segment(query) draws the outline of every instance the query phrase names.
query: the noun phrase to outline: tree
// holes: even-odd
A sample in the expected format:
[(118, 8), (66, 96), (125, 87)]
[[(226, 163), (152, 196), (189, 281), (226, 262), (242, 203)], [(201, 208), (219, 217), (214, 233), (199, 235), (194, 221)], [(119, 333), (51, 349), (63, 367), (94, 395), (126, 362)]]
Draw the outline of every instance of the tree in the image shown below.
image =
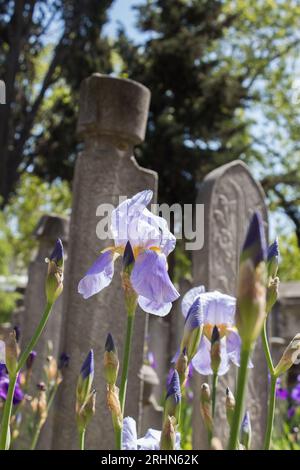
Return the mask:
[(146, 143), (139, 149), (138, 155), (142, 164), (158, 171), (160, 176), (160, 202), (194, 202), (198, 183), (213, 168), (239, 157), (251, 165), (262, 182), (271, 203), (271, 209), (283, 208), (285, 212), (294, 222), (300, 246), (300, 212), (299, 108), (290, 98), (293, 83), (299, 72), (300, 8), (298, 2), (283, 0), (273, 0), (250, 2), (246, 0), (209, 1), (205, 0), (148, 0), (138, 8), (138, 27), (148, 35), (145, 44), (137, 45), (127, 39), (124, 31), (120, 31), (118, 48), (124, 62), (122, 72), (148, 86), (152, 92), (152, 102)]
[(106, 12), (113, 0), (26, 0), (0, 0), (0, 36), (1, 40), (0, 61), (0, 75), (6, 84), (6, 105), (0, 105), (0, 146), (1, 150), (0, 169), (0, 192), (2, 208), (6, 205), (18, 182), (21, 172), (31, 169), (48, 181), (61, 177), (70, 180), (72, 176), (76, 144), (75, 138), (77, 102), (80, 82), (94, 71), (111, 72), (110, 55), (110, 47), (107, 39), (101, 37), (102, 28), (107, 20)]

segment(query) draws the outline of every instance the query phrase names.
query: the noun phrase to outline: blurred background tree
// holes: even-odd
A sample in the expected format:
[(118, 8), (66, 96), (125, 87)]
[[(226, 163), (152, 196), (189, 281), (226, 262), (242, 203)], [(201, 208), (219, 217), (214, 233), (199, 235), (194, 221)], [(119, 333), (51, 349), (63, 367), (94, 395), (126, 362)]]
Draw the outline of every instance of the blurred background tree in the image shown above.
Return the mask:
[(125, 75), (145, 83), (152, 90), (152, 98), (147, 140), (139, 150), (138, 156), (142, 164), (158, 171), (160, 178), (160, 200), (168, 202), (193, 202), (198, 184), (211, 169), (239, 157), (253, 166), (256, 175), (260, 178), (270, 200), (272, 210), (281, 209), (294, 223), (298, 243), (300, 247), (300, 204), (299, 107), (295, 101), (300, 98), (299, 88), (292, 87), (299, 70), (300, 18), (300, 4), (294, 1), (274, 0), (251, 2), (247, 1), (175, 0), (149, 0), (137, 7), (139, 29), (147, 34), (147, 41), (140, 46), (127, 38), (124, 30), (120, 29), (117, 45), (123, 63), (121, 70)]
[[(299, 75), (300, 5), (296, 0), (225, 0), (140, 0), (136, 10), (137, 27), (140, 35), (133, 39), (126, 32), (126, 17), (115, 39), (103, 33), (110, 8), (122, 0), (16, 0), (8, 1), (0, 0), (0, 76), (6, 81), (8, 105), (0, 105), (0, 191), (2, 208), (0, 232), (4, 254), (0, 263), (21, 271), (28, 262), (34, 243), (30, 233), (43, 210), (65, 213), (70, 204), (71, 195), (68, 185), (72, 180), (74, 164), (79, 148), (76, 137), (79, 88), (82, 80), (95, 71), (129, 77), (142, 82), (151, 89), (152, 97), (146, 142), (135, 151), (141, 165), (159, 171), (159, 202), (175, 203), (194, 202), (198, 184), (211, 169), (239, 157), (250, 164), (256, 177), (261, 181), (267, 193), (271, 212), (287, 215), (291, 222), (283, 229), (282, 240), (295, 256), (299, 256), (300, 237), (300, 157), (299, 153), (300, 87)], [(189, 262), (178, 249), (177, 257), (184, 273), (189, 271)], [(290, 275), (286, 266), (286, 279)], [(296, 236), (291, 239), (293, 228)]]
[(0, 75), (6, 84), (6, 105), (0, 106), (0, 146), (1, 150), (0, 169), (0, 188), (1, 204), (3, 208), (15, 190), (21, 174), (30, 169), (47, 181), (60, 177), (69, 181), (72, 179), (76, 147), (75, 131), (78, 94), (81, 80), (97, 70), (109, 74), (112, 70), (110, 62), (110, 49), (108, 39), (101, 36), (102, 27), (107, 20), (107, 9), (112, 5), (112, 0), (25, 0), (0, 0), (0, 35), (1, 39), (0, 58)]

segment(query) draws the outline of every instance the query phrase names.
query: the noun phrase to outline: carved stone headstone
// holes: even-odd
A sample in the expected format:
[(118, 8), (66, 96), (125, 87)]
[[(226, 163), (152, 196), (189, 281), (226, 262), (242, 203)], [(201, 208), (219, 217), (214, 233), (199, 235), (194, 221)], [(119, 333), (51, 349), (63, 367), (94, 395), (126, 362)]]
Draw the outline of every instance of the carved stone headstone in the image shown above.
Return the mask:
[[(66, 253), (69, 228), (69, 220), (63, 217), (54, 215), (45, 215), (41, 217), (34, 234), (37, 238), (39, 243), (36, 256), (29, 266), (28, 279), (28, 284), (26, 288), (24, 303), (25, 308), (21, 322), (21, 344), (24, 349), (31, 338), (41, 318), (46, 301), (45, 292), (45, 282), (48, 265), (44, 260), (51, 255), (57, 238), (61, 238)], [(60, 343), (59, 339), (60, 335), (62, 318), (62, 298), (59, 298), (55, 304), (45, 330), (36, 348), (38, 354), (34, 366), (32, 378), (34, 383), (42, 380), (42, 366), (47, 356), (47, 341), (51, 340), (53, 344), (53, 356), (57, 357), (59, 349)]]
[[(267, 232), (267, 210), (265, 204), (263, 191), (251, 175), (247, 166), (239, 161), (234, 161), (211, 172), (205, 179), (200, 189), (197, 203), (204, 204), (205, 219), (204, 230), (204, 248), (199, 251), (195, 251), (193, 255), (193, 277), (195, 285), (203, 284), (208, 291), (215, 290), (235, 296), (237, 285), (237, 276), (240, 252), (249, 222), (254, 210), (259, 210), (265, 222), (266, 234)], [(255, 369), (250, 374), (247, 401), (247, 408), (250, 412), (252, 425), (252, 448), (261, 448), (265, 429), (267, 407), (268, 375), (267, 366), (259, 339), (254, 352), (253, 359)], [(232, 366), (230, 372), (224, 376), (219, 381), (215, 423), (215, 435), (219, 437), (226, 449), (228, 437), (228, 429), (225, 411), (225, 389), (227, 385), (234, 391), (237, 368)], [(201, 383), (207, 380), (195, 373), (195, 407), (193, 428), (194, 432), (194, 449), (207, 448), (206, 434), (199, 411), (199, 392)]]
[[(270, 318), (272, 351), (274, 362), (278, 362), (285, 348), (290, 341), (300, 330), (300, 281), (291, 281), (289, 282), (281, 282), (279, 286), (279, 293), (278, 300), (273, 308)], [(279, 277), (280, 275), (280, 268), (279, 270)]]
[[(112, 284), (99, 294), (85, 301), (77, 292), (78, 282), (105, 247), (112, 244), (112, 240), (101, 240), (97, 237), (96, 230), (100, 214), (97, 208), (104, 204), (112, 204), (115, 208), (119, 203), (119, 196), (130, 197), (143, 189), (152, 189), (156, 196), (157, 174), (139, 167), (133, 156), (133, 147), (144, 140), (150, 97), (150, 91), (142, 85), (133, 81), (108, 77), (96, 73), (82, 82), (78, 131), (84, 142), (84, 149), (77, 159), (73, 189), (74, 195), (70, 230), (70, 241), (68, 269), (65, 278), (64, 301), (64, 336), (60, 348), (71, 356), (69, 366), (66, 370), (57, 401), (53, 442), (53, 449), (78, 449), (78, 441), (74, 414), (75, 406), (75, 389), (80, 368), (90, 348), (94, 348), (95, 358), (95, 387), (97, 391), (96, 414), (87, 430), (86, 443), (87, 449), (111, 449), (115, 446), (110, 414), (106, 406), (106, 392), (102, 365), (105, 341), (108, 331), (112, 333), (122, 360), (124, 334), (126, 326), (126, 314), (124, 309), (123, 294), (121, 287), (118, 261), (115, 267), (115, 274)], [(139, 310), (136, 315), (133, 350), (131, 355), (130, 372), (125, 414), (138, 418), (141, 395), (141, 385), (138, 378), (138, 373), (143, 361), (144, 336), (147, 318), (146, 314)]]
[[(45, 292), (45, 284), (47, 269), (48, 267), (44, 259), (51, 255), (57, 238), (61, 238), (64, 245), (65, 253), (67, 253), (67, 245), (69, 229), (69, 219), (55, 215), (45, 215), (41, 217), (33, 235), (37, 237), (39, 243), (36, 256), (29, 266), (28, 279), (24, 301), (24, 311), (20, 319), (21, 333), (21, 341), (22, 349), (25, 348), (32, 336), (41, 318), (46, 301)], [(32, 388), (39, 382), (44, 381), (43, 368), (48, 352), (48, 341), (51, 340), (53, 347), (52, 355), (57, 358), (59, 353), (62, 319), (62, 298), (60, 297), (55, 304), (51, 315), (41, 338), (36, 347), (37, 354), (32, 373), (31, 384)], [(46, 443), (50, 441), (48, 439), (51, 426), (50, 427), (51, 416), (43, 429)]]

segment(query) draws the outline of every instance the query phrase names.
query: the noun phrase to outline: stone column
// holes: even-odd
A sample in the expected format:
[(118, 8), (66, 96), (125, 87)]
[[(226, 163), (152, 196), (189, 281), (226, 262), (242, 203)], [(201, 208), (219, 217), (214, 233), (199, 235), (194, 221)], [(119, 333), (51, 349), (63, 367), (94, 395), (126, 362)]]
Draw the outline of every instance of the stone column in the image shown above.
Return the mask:
[[(204, 204), (205, 219), (204, 228), (204, 248), (199, 251), (195, 251), (193, 255), (193, 269), (194, 285), (204, 284), (207, 291), (215, 290), (235, 296), (240, 251), (243, 243), (249, 222), (254, 210), (259, 210), (265, 222), (266, 234), (267, 232), (267, 210), (264, 202), (265, 198), (263, 191), (251, 175), (247, 166), (240, 161), (234, 161), (211, 172), (205, 179), (200, 189), (197, 203)], [(250, 374), (247, 401), (247, 408), (250, 412), (252, 425), (252, 449), (261, 448), (265, 429), (267, 408), (268, 374), (267, 366), (260, 342), (258, 340), (253, 357), (254, 367)], [(225, 389), (228, 385), (233, 391), (235, 387), (236, 369), (233, 365), (230, 372), (219, 380), (217, 403), (215, 422), (215, 434), (219, 437), (226, 449), (228, 437), (228, 429), (225, 412)], [(199, 412), (199, 392), (201, 383), (207, 379), (195, 373), (195, 406), (193, 427), (194, 431), (194, 449), (207, 448), (206, 435)]]
[[(70, 244), (68, 269), (66, 274), (64, 296), (64, 335), (60, 348), (71, 355), (70, 364), (65, 375), (58, 398), (55, 417), (55, 427), (52, 445), (54, 449), (78, 449), (78, 441), (74, 414), (75, 406), (75, 389), (80, 367), (89, 349), (93, 347), (95, 354), (95, 387), (97, 391), (96, 414), (87, 432), (86, 444), (88, 449), (112, 449), (114, 445), (111, 417), (106, 407), (106, 393), (102, 365), (105, 340), (108, 332), (112, 333), (122, 359), (124, 336), (126, 321), (119, 271), (120, 264), (116, 263), (115, 274), (112, 284), (100, 293), (87, 300), (83, 300), (77, 292), (77, 286), (79, 281), (100, 253), (103, 248), (112, 244), (112, 240), (100, 240), (96, 234), (97, 223), (101, 220), (97, 208), (102, 204), (118, 205), (120, 196), (130, 197), (141, 190), (152, 189), (156, 195), (157, 181), (156, 173), (139, 167), (133, 155), (133, 147), (144, 140), (150, 97), (150, 91), (142, 85), (133, 81), (94, 74), (82, 83), (80, 101), (78, 132), (84, 143), (84, 150), (77, 158), (73, 188), (73, 203), (70, 232)], [(125, 415), (138, 417), (141, 390), (138, 374), (143, 361), (143, 353), (144, 339), (147, 317), (142, 311), (137, 310)]]

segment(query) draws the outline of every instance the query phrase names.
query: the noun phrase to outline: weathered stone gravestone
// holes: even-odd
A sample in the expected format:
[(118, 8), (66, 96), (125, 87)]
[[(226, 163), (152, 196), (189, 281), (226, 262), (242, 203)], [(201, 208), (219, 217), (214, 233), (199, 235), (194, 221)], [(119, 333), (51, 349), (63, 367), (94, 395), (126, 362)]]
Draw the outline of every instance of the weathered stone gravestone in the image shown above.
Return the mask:
[[(45, 215), (41, 217), (34, 234), (38, 240), (38, 249), (35, 258), (30, 264), (28, 274), (28, 283), (25, 294), (24, 303), (25, 308), (23, 316), (20, 320), (21, 326), (21, 340), (22, 348), (26, 347), (34, 332), (41, 318), (46, 303), (45, 288), (46, 275), (48, 266), (45, 259), (51, 255), (57, 238), (61, 238), (67, 254), (67, 244), (69, 229), (69, 220), (63, 217), (54, 215)], [(32, 376), (32, 381), (34, 384), (43, 380), (43, 365), (47, 356), (47, 342), (51, 339), (53, 346), (53, 356), (57, 358), (60, 345), (60, 336), (62, 320), (62, 299), (60, 298), (55, 304), (46, 328), (36, 348), (37, 356), (34, 366)]]
[[(82, 364), (90, 348), (94, 348), (95, 358), (95, 386), (97, 393), (96, 414), (88, 429), (86, 443), (87, 449), (111, 449), (115, 446), (110, 414), (106, 406), (106, 391), (102, 365), (105, 341), (108, 332), (112, 333), (118, 348), (120, 359), (122, 358), (124, 336), (126, 321), (118, 262), (115, 267), (116, 272), (112, 284), (99, 294), (85, 301), (77, 292), (78, 282), (98, 256), (103, 248), (112, 244), (112, 240), (100, 240), (96, 233), (97, 224), (100, 220), (102, 204), (119, 205), (119, 196), (130, 197), (139, 191), (146, 189), (152, 189), (156, 195), (157, 177), (156, 173), (140, 168), (133, 157), (133, 147), (144, 140), (150, 97), (149, 89), (136, 82), (94, 74), (83, 82), (81, 90), (78, 131), (84, 142), (84, 149), (77, 159), (73, 189), (74, 196), (70, 232), (69, 261), (65, 278), (64, 301), (64, 333), (60, 349), (71, 355), (69, 366), (65, 372), (57, 402), (52, 447), (56, 449), (78, 449), (78, 440), (75, 421), (75, 392), (78, 375)], [(138, 418), (141, 396), (141, 386), (138, 375), (143, 359), (144, 338), (147, 320), (146, 314), (139, 310), (136, 315), (132, 356), (125, 414)]]
[[(274, 362), (278, 362), (285, 348), (290, 341), (300, 330), (300, 281), (291, 281), (289, 282), (281, 282), (279, 286), (279, 293), (278, 300), (273, 308), (272, 313), (270, 316), (270, 331), (272, 336), (271, 340), (272, 346), (272, 353)], [(280, 275), (280, 268), (279, 270), (279, 277)], [(299, 372), (299, 367), (297, 367), (297, 368)]]
[[(68, 218), (54, 215), (45, 215), (41, 217), (34, 234), (37, 238), (39, 243), (37, 253), (34, 260), (30, 263), (28, 274), (28, 283), (25, 294), (24, 303), (24, 311), (20, 319), (21, 339), (22, 350), (26, 347), (32, 336), (41, 318), (46, 301), (45, 294), (45, 283), (47, 270), (48, 266), (44, 259), (50, 256), (55, 244), (56, 239), (61, 237), (67, 255), (67, 244), (69, 232), (69, 222)], [(31, 383), (31, 392), (35, 392), (35, 385), (44, 380), (43, 366), (49, 353), (48, 345), (48, 341), (51, 341), (53, 347), (52, 354), (57, 360), (59, 352), (61, 330), (63, 321), (62, 314), (62, 298), (59, 298), (55, 304), (51, 315), (41, 338), (36, 347), (37, 355), (32, 372)], [(52, 412), (49, 416), (40, 438), (40, 443), (43, 447), (49, 445), (51, 434), (51, 430)]]
[[(198, 203), (204, 204), (205, 217), (204, 232), (204, 248), (199, 251), (195, 251), (193, 255), (193, 275), (194, 285), (203, 284), (207, 291), (215, 290), (235, 296), (237, 284), (237, 276), (240, 252), (251, 216), (254, 210), (259, 210), (265, 222), (266, 231), (267, 233), (267, 211), (264, 200), (264, 194), (262, 188), (255, 182), (246, 165), (239, 161), (234, 161), (215, 170), (206, 177), (200, 189)], [(268, 370), (260, 342), (258, 340), (253, 357), (255, 369), (250, 374), (247, 402), (247, 408), (250, 412), (252, 425), (252, 448), (261, 448), (265, 429), (267, 406), (268, 378)], [(215, 435), (219, 437), (226, 449), (228, 437), (228, 429), (225, 411), (225, 393), (226, 385), (235, 390), (236, 368), (232, 366), (230, 372), (219, 380), (217, 404), (215, 420)], [(199, 411), (199, 395), (201, 383), (207, 380), (195, 373), (195, 393), (193, 433), (194, 449), (207, 448), (206, 434)]]

